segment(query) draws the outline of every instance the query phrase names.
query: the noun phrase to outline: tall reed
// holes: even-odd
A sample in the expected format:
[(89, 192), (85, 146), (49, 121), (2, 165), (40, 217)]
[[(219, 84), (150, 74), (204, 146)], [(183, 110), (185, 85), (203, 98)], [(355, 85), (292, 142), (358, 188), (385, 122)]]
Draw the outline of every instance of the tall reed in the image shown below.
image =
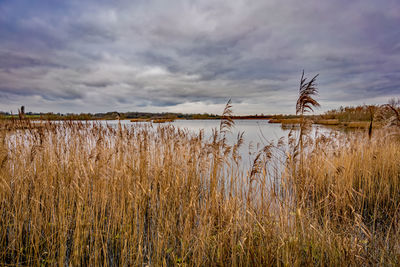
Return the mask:
[(305, 138), (304, 160), (302, 164), (293, 159), (293, 150), (282, 151), (286, 156), (279, 182), (269, 166), (276, 163), (273, 150), (283, 149), (276, 144), (261, 148), (248, 172), (241, 168), (239, 149), (243, 141), (240, 135), (235, 143), (229, 144), (224, 137), (232, 123), (228, 120), (208, 139), (202, 132), (195, 134), (168, 125), (154, 126), (150, 124), (131, 127), (121, 125), (116, 128), (96, 123), (71, 122), (18, 125), (10, 124), (1, 131), (0, 154), (0, 263), (15, 265), (104, 265), (109, 266), (168, 265), (213, 266), (232, 265), (236, 266), (275, 265), (296, 266), (313, 265), (399, 265), (400, 229), (398, 210), (400, 203), (400, 144), (395, 130), (390, 137), (379, 131), (369, 140), (366, 136), (357, 135)]

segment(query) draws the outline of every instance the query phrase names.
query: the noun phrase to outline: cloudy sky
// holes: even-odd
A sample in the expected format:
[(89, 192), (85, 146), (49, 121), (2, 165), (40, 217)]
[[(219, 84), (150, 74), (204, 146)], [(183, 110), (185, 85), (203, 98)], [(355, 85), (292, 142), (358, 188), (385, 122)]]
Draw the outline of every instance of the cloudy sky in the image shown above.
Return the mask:
[(345, 105), (383, 103), (392, 97), (400, 97), (400, 0), (303, 0), (229, 0), (225, 1), (209, 0), (166, 1), (132, 0), (0, 0), (0, 110), (15, 112), (20, 105), (25, 105), (28, 111), (63, 112), (150, 111), (196, 112), (221, 113), (228, 99), (232, 98), (235, 114), (274, 113), (294, 113), (299, 81), (303, 68), (308, 77), (318, 74), (319, 100), (322, 106), (319, 112)]

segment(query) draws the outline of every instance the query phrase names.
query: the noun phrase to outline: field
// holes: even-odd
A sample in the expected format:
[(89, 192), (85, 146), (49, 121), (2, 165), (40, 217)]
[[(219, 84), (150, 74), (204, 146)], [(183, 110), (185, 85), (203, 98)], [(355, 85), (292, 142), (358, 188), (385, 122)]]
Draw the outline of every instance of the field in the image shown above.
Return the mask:
[[(274, 155), (283, 149), (282, 142), (259, 149), (249, 170), (242, 171), (238, 149), (243, 141), (239, 136), (236, 143), (229, 145), (223, 135), (229, 130), (229, 123), (221, 123), (222, 128), (209, 139), (165, 125), (115, 128), (78, 122), (46, 123), (39, 127), (21, 122), (3, 122), (1, 134), (0, 167), (0, 262), (11, 265), (150, 265), (205, 266), (238, 265), (242, 266), (269, 265), (299, 266), (310, 265), (400, 265), (400, 223), (398, 214), (400, 202), (400, 143), (398, 130), (376, 131), (370, 140), (365, 133), (305, 139), (301, 151), (292, 136), (288, 136), (285, 162), (278, 162)], [(277, 175), (277, 165), (283, 166), (283, 173), (278, 180)]]

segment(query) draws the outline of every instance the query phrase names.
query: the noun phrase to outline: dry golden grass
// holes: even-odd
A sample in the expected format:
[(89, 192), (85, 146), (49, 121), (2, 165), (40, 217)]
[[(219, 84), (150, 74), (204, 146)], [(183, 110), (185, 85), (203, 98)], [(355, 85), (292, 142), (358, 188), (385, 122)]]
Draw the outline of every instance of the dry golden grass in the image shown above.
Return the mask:
[(232, 266), (379, 265), (398, 265), (400, 257), (400, 222), (398, 213), (400, 202), (400, 142), (395, 132), (390, 136), (377, 132), (371, 140), (360, 135), (305, 140), (302, 165), (293, 157), (292, 150), (288, 150), (281, 180), (277, 180), (269, 168), (274, 161), (271, 155), (272, 146), (264, 147), (256, 157), (250, 172), (241, 172), (238, 148), (243, 140), (239, 137), (237, 143), (229, 145), (217, 131), (209, 141), (202, 134), (196, 135), (168, 126), (113, 127), (77, 122), (45, 123), (43, 128), (12, 129), (12, 124), (8, 125), (10, 131), (1, 131), (0, 156), (0, 263), (15, 265), (115, 265), (132, 266), (147, 265)]
[[(369, 128), (370, 124), (370, 122), (368, 121), (358, 121), (356, 122), (345, 122), (341, 124), (343, 126), (347, 128), (361, 129), (365, 129)], [(378, 129), (383, 127), (382, 123), (380, 122), (373, 122), (373, 127), (374, 129), (378, 128)]]
[(283, 124), (300, 124), (301, 122), (301, 118), (295, 118), (293, 119), (282, 119), (281, 122)]
[(271, 119), (267, 122), (272, 123), (281, 123), (282, 120), (280, 119)]
[(143, 119), (139, 118), (137, 119), (130, 119), (130, 122), (149, 122), (152, 120), (148, 119)]
[(340, 123), (341, 122), (337, 119), (326, 119), (324, 120), (319, 120), (315, 123), (317, 124), (326, 125), (339, 125)]
[(156, 123), (161, 123), (172, 122), (175, 120), (173, 119), (155, 119), (151, 122)]
[(352, 128), (368, 128), (370, 124), (370, 122), (368, 121), (358, 121), (356, 122), (347, 122), (343, 124), (345, 127)]

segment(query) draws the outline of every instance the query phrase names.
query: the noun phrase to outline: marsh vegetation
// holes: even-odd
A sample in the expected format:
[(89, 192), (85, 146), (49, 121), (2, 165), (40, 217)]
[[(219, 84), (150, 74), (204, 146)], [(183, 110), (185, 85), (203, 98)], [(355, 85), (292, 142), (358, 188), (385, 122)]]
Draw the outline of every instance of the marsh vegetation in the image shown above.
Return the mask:
[(398, 102), (383, 107), (380, 116), (389, 123), (387, 128), (372, 131), (372, 118), (369, 130), (342, 134), (333, 131), (331, 135), (309, 135), (310, 120), (304, 115), (319, 103), (312, 98), (316, 93), (312, 79), (307, 83), (302, 77), (298, 107), (300, 129), (289, 132), (287, 137), (259, 146), (249, 165), (245, 168), (240, 150), (244, 143), (243, 134), (238, 134), (234, 142), (226, 138), (234, 125), (230, 103), (226, 105), (219, 127), (208, 137), (201, 131), (196, 133), (166, 124), (152, 124), (146, 123), (127, 126), (120, 123), (115, 127), (97, 122), (86, 123), (75, 121), (32, 123), (27, 119), (1, 121), (0, 161), (0, 262), (7, 265), (167, 266), (240, 266), (375, 265), (400, 265), (400, 139)]
[(364, 133), (316, 138), (303, 137), (302, 161), (295, 155), (297, 139), (290, 135), (287, 140), (289, 147), (281, 176), (278, 182), (268, 166), (274, 162), (274, 153), (279, 153), (283, 141), (260, 148), (248, 172), (241, 172), (238, 150), (243, 141), (240, 135), (235, 143), (227, 143), (225, 136), (233, 121), (226, 120), (210, 139), (169, 125), (125, 127), (110, 127), (96, 123), (64, 122), (21, 127), (24, 122), (3, 122), (1, 146), (0, 193), (0, 248), (0, 261), (6, 264), (33, 265), (81, 265), (232, 265), (341, 265), (374, 264), (399, 265), (400, 233), (399, 213), (400, 197), (400, 143), (398, 129), (377, 130), (371, 139)]

